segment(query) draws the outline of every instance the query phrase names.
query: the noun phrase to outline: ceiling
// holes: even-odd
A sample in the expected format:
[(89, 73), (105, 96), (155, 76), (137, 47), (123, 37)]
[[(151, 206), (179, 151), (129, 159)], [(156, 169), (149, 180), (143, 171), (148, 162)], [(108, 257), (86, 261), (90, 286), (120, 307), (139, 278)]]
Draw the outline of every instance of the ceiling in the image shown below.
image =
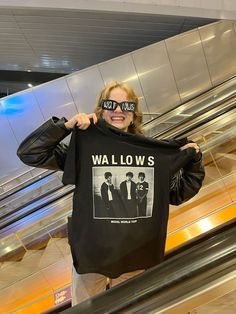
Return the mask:
[[(14, 9), (1, 8), (0, 13), (0, 93), (10, 93), (27, 88), (28, 83), (36, 85), (64, 75), (110, 59), (148, 45), (215, 21), (210, 19), (192, 17), (172, 16), (152, 14), (112, 12), (80, 10)], [(42, 72), (40, 81), (32, 73)], [(50, 77), (46, 73), (54, 73), (54, 78)]]

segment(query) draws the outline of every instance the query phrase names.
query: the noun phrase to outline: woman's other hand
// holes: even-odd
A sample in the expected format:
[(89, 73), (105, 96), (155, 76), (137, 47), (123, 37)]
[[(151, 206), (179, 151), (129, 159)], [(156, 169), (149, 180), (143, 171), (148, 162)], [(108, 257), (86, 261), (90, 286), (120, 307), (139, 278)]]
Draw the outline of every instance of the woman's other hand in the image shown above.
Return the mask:
[(196, 153), (199, 153), (200, 150), (199, 146), (195, 143), (189, 143), (181, 147), (180, 148), (181, 151), (191, 147), (195, 149)]
[(91, 122), (90, 121), (91, 117), (93, 119), (93, 123), (96, 124), (97, 122), (97, 117), (95, 113), (87, 114), (83, 113), (79, 113), (74, 116), (69, 120), (65, 123), (65, 127), (68, 129), (73, 129), (74, 126), (76, 126), (80, 129), (82, 130), (86, 130), (90, 125)]
[(202, 154), (199, 147), (196, 143), (192, 142), (185, 144), (184, 146), (180, 147), (181, 152), (182, 151), (188, 148), (194, 148), (195, 150), (195, 154), (193, 160), (195, 162), (199, 162), (201, 160), (202, 156)]

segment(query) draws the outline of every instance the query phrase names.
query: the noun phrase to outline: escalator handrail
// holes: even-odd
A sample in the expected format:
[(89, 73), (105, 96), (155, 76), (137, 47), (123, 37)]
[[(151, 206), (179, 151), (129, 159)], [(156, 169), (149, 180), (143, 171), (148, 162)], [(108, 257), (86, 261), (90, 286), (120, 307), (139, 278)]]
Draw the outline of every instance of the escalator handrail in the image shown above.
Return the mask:
[[(185, 121), (172, 127), (158, 133), (153, 136), (155, 138), (163, 138), (170, 137), (175, 138), (185, 136), (185, 134), (190, 132), (215, 119), (235, 109), (235, 100), (230, 102), (230, 104), (226, 107), (221, 108), (212, 114), (206, 114), (206, 116), (205, 116), (201, 114), (185, 120)], [(201, 118), (200, 121), (199, 120), (198, 122), (199, 118)]]
[[(168, 111), (156, 117), (155, 118), (144, 123), (144, 129), (147, 125), (152, 124), (158, 124), (161, 122), (166, 122), (166, 120), (169, 117), (175, 116), (176, 109), (178, 111), (180, 107), (185, 106), (194, 101), (196, 104), (200, 104), (199, 103), (198, 99), (203, 97), (205, 95), (207, 99), (207, 95), (214, 92), (214, 94), (217, 90), (217, 89), (226, 85), (232, 81), (236, 80), (236, 75), (229, 79), (224, 82), (219, 84), (200, 94), (182, 103), (177, 105), (176, 107), (172, 108)], [(212, 108), (216, 107), (223, 102), (224, 102), (234, 97), (236, 92), (235, 92), (231, 95), (222, 100), (222, 99), (214, 101), (216, 102), (210, 106), (211, 109)], [(195, 113), (194, 116), (198, 115), (202, 113), (202, 110), (199, 110), (199, 112)], [(209, 107), (205, 108), (204, 112), (209, 110)]]
[(74, 191), (74, 187), (72, 186), (69, 186), (61, 188), (60, 187), (53, 191), (53, 193), (48, 193), (43, 196), (44, 197), (37, 198), (37, 200), (31, 201), (26, 205), (23, 208), (22, 206), (18, 208), (9, 215), (6, 216), (4, 220), (3, 218), (0, 223), (0, 237), (5, 237), (7, 233), (8, 235), (10, 228), (11, 230), (11, 225), (22, 220), (23, 219), (41, 210), (43, 210), (49, 206), (55, 203), (59, 200), (62, 199), (67, 196), (71, 195)]
[[(33, 176), (20, 184), (19, 184), (4, 192), (0, 194), (0, 201), (6, 199), (16, 193), (20, 192), (32, 184), (33, 184), (41, 180), (42, 179), (47, 177), (51, 175), (57, 171), (46, 170), (41, 173), (34, 176)], [(9, 182), (13, 181), (21, 177), (23, 174), (22, 174), (18, 176), (11, 180), (9, 180)], [(31, 170), (28, 171), (24, 173), (25, 174), (27, 174), (29, 172), (31, 172)], [(5, 182), (1, 185), (3, 186), (7, 183)]]

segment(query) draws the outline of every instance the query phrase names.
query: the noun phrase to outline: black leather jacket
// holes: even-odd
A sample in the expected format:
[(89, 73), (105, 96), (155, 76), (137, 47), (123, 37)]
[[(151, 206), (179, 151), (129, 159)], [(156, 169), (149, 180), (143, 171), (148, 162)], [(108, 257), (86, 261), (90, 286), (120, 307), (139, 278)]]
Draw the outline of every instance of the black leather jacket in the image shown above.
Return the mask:
[[(16, 153), (23, 163), (30, 166), (55, 170), (63, 170), (67, 153), (67, 145), (60, 143), (65, 137), (69, 135), (71, 131), (67, 130), (64, 124), (67, 120), (64, 118), (60, 119), (53, 117), (47, 121), (28, 136), (20, 145)], [(201, 154), (195, 154), (193, 161), (188, 163), (187, 166), (182, 169), (176, 174), (173, 176), (170, 188), (170, 204), (174, 205), (178, 205), (188, 200), (198, 193), (202, 185), (205, 173), (201, 158)]]

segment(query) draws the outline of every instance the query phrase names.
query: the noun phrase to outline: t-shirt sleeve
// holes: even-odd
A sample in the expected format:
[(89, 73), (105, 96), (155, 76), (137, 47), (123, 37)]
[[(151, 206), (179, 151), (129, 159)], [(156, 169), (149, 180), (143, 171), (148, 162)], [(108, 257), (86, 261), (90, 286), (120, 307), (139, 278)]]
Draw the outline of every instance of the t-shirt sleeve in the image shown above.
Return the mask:
[(64, 171), (62, 178), (62, 182), (64, 185), (71, 184), (76, 184), (77, 171), (76, 166), (78, 155), (77, 157), (76, 144), (76, 139), (77, 129), (74, 128), (72, 134), (68, 148), (67, 154), (65, 162)]

